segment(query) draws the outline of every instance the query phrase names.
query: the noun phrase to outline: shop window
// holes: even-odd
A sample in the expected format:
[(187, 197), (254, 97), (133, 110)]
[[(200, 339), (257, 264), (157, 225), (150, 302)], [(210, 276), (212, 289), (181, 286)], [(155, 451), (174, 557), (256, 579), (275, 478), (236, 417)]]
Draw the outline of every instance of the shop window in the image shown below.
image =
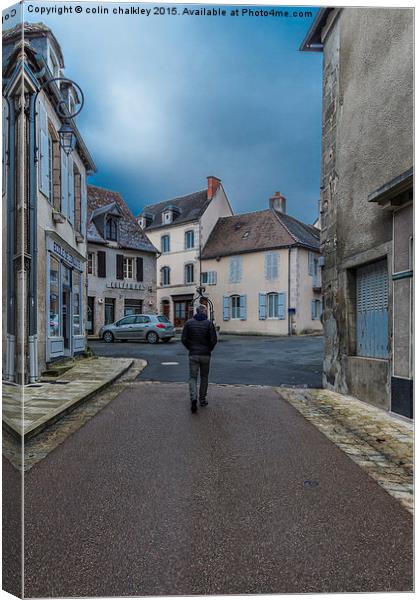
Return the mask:
[(73, 296), (73, 335), (82, 335), (82, 317), (81, 319), (82, 312), (81, 301), (82, 297), (81, 292), (81, 274), (74, 270), (73, 275), (73, 290), (72, 288)]
[(143, 301), (138, 299), (125, 299), (124, 304), (124, 316), (132, 315), (137, 314), (141, 314), (143, 309)]
[(124, 258), (124, 279), (132, 279), (133, 277), (133, 258)]
[(115, 299), (113, 298), (105, 298), (105, 325), (109, 324), (114, 323), (115, 319)]
[(60, 306), (59, 279), (59, 269), (60, 265), (59, 261), (50, 254), (50, 273), (49, 277), (50, 281), (49, 304), (49, 337), (58, 337), (60, 333), (59, 304)]

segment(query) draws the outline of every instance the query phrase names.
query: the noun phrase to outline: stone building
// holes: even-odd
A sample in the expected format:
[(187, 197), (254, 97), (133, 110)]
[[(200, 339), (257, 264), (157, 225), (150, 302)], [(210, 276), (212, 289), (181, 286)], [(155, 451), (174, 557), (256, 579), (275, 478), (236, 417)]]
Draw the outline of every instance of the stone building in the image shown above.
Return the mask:
[(321, 203), (321, 251), (324, 258), (323, 286), (325, 342), (324, 383), (327, 388), (352, 395), (383, 408), (408, 417), (413, 416), (412, 377), (412, 316), (413, 294), (412, 288), (413, 88), (413, 10), (380, 8), (321, 8), (301, 47), (301, 50), (323, 52), (323, 105)]
[[(50, 80), (64, 77), (64, 60), (59, 43), (49, 28), (42, 24), (24, 23), (3, 32), (3, 321), (3, 375), (8, 381), (35, 382), (49, 361), (83, 352), (86, 344), (85, 326), (86, 296), (86, 177), (96, 169), (72, 115), (80, 103), (77, 88), (68, 80)], [(63, 124), (71, 127), (74, 135), (72, 143), (66, 147), (62, 131)]]
[(101, 327), (128, 315), (144, 313), (157, 313), (156, 288), (156, 250), (140, 227), (119, 193), (95, 186), (88, 185), (88, 224), (87, 231), (88, 251), (87, 272), (88, 276), (87, 319), (86, 328), (88, 335), (97, 336)]
[(181, 327), (192, 314), (194, 300), (200, 281), (200, 253), (219, 217), (232, 215), (232, 210), (220, 180), (209, 175), (207, 188), (188, 195), (168, 200), (152, 205), (146, 206), (138, 217), (138, 221), (153, 244), (160, 252), (157, 262), (157, 294), (158, 310), (172, 321), (177, 328)]
[(321, 320), (321, 289), (319, 259), (319, 230), (286, 214), (286, 199), (277, 192), (269, 201), (269, 208), (265, 210), (219, 218), (202, 252), (202, 281), (205, 288), (204, 297), (208, 296), (214, 305), (215, 320), (222, 333), (285, 335), (322, 331)]

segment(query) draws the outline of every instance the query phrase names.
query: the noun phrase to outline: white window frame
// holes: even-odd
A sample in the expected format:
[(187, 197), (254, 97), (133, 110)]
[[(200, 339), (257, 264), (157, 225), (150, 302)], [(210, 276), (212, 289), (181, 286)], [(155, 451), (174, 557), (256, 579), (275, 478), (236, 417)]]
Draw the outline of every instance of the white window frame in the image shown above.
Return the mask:
[(216, 271), (208, 271), (206, 272), (202, 272), (202, 279), (201, 283), (204, 285), (216, 285), (217, 281), (217, 275)]
[[(168, 234), (166, 234), (161, 236), (161, 250), (162, 254), (166, 254), (170, 252), (170, 235)], [(164, 248), (164, 244), (163, 240), (167, 240), (167, 245), (168, 249), (166, 251)]]
[[(89, 275), (96, 275), (96, 253), (94, 252), (88, 252), (87, 269), (88, 276)], [(89, 266), (90, 268), (92, 270), (89, 270)], [(90, 259), (91, 256), (91, 261)]]
[[(192, 263), (186, 263), (184, 266), (184, 280), (185, 284), (189, 285), (194, 283), (194, 264)], [(190, 269), (191, 271), (191, 277), (192, 278), (188, 279), (187, 275), (189, 271)]]
[[(231, 320), (240, 320), (240, 295), (235, 294), (235, 295), (230, 296), (230, 316)], [(236, 305), (234, 307), (234, 299), (236, 304), (236, 300), (237, 302), (237, 307)]]
[[(163, 266), (161, 269), (161, 285), (162, 287), (166, 287), (170, 285), (170, 267), (168, 266)], [(167, 282), (165, 282), (165, 272), (167, 275)]]
[(134, 279), (134, 258), (132, 257), (124, 257), (123, 260), (123, 273), (124, 279), (128, 279), (129, 280)]
[[(195, 234), (194, 230), (187, 230), (185, 233), (185, 249), (187, 250), (194, 249), (195, 247)], [(189, 245), (188, 241), (192, 236), (192, 245)]]
[[(267, 319), (279, 320), (279, 294), (275, 292), (271, 292), (267, 294), (266, 305), (266, 309)], [(277, 303), (272, 306), (270, 302), (270, 298), (274, 298), (274, 304), (277, 300)], [(275, 311), (274, 309), (274, 314), (270, 314), (271, 310), (272, 307), (273, 309), (276, 305), (277, 310)]]

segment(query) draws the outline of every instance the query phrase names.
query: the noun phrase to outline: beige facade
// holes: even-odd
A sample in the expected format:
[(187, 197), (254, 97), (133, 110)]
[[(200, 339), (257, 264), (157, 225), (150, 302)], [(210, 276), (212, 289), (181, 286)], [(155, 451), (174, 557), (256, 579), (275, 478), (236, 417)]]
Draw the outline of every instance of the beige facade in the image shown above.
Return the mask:
[[(214, 272), (216, 276), (204, 277), (217, 282), (206, 286), (205, 296), (209, 296), (214, 306), (216, 323), (222, 333), (281, 335), (309, 333), (323, 330), (320, 319), (321, 310), (319, 272), (313, 275), (309, 273), (309, 255), (318, 256), (315, 252), (302, 248), (297, 247), (265, 251), (258, 251), (206, 260), (201, 261), (203, 273)], [(266, 263), (268, 255), (276, 255), (277, 268), (275, 273), (267, 274)], [(234, 278), (240, 281), (232, 282), (232, 260), (239, 261), (239, 276)]]
[[(176, 219), (169, 224), (160, 226), (154, 229), (145, 228), (148, 237), (152, 243), (160, 252), (157, 261), (157, 304), (159, 312), (166, 315), (178, 327), (182, 326), (186, 319), (191, 315), (192, 305), (197, 294), (196, 290), (200, 282), (200, 252), (207, 240), (214, 226), (220, 217), (232, 215), (232, 210), (222, 185), (220, 184), (210, 198), (210, 182), (208, 192), (203, 191), (205, 201), (210, 200), (202, 213), (198, 218), (177, 224)], [(169, 249), (165, 248), (163, 238), (169, 239)], [(154, 218), (164, 220), (163, 211)], [(174, 201), (168, 200), (168, 207)], [(217, 178), (208, 178), (214, 181)]]

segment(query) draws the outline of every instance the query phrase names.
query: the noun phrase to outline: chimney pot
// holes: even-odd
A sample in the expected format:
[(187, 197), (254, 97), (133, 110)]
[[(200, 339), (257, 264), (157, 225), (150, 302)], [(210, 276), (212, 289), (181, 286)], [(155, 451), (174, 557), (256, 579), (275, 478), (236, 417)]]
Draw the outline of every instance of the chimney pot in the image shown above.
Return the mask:
[(222, 181), (218, 178), (213, 176), (208, 176), (207, 178), (208, 182), (207, 193), (207, 199), (210, 200), (213, 198), (220, 186), (221, 182)]
[(274, 194), (269, 200), (269, 207), (274, 210), (281, 213), (286, 213), (286, 198), (278, 191), (274, 193)]

